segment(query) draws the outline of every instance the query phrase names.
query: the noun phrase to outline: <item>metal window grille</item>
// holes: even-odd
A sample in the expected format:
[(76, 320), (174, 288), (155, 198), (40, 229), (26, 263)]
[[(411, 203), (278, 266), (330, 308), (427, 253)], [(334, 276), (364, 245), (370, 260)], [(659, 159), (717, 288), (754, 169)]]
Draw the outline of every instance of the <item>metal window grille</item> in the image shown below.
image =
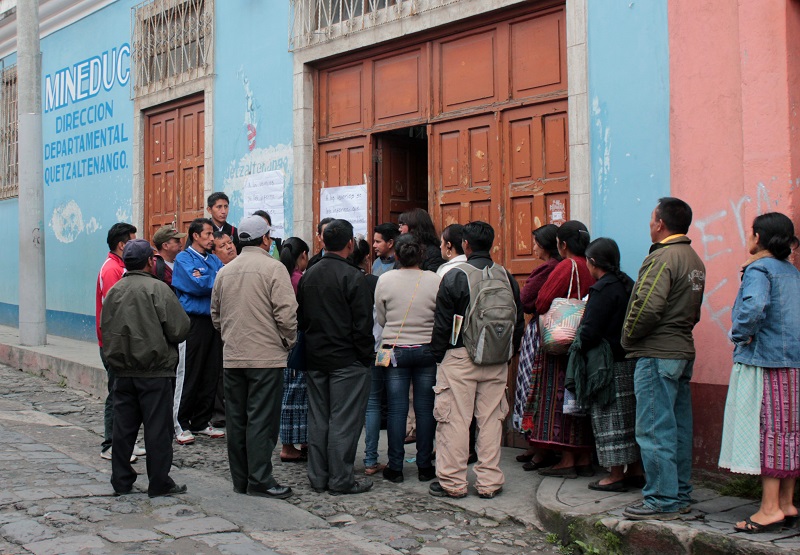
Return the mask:
[(294, 50), (320, 43), (390, 21), (413, 15), (422, 11), (458, 1), (459, 0), (290, 0), (289, 49)]
[(134, 79), (133, 84), (134, 97), (179, 84), (210, 74), (213, 42), (214, 0), (148, 0), (132, 8), (132, 34), (133, 38), (132, 57)]
[(14, 65), (3, 68), (0, 74), (0, 199), (17, 198), (19, 194), (18, 181), (18, 106), (17, 67)]

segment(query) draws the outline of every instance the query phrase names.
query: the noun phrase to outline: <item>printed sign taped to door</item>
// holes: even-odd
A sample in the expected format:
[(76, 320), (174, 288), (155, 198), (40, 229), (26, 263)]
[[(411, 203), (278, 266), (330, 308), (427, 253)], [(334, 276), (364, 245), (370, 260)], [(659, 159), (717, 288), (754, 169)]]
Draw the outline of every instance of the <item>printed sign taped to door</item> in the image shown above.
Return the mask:
[(362, 185), (344, 186), (325, 188), (320, 190), (320, 220), (329, 217), (348, 220), (353, 226), (355, 233), (367, 236), (367, 223), (368, 209), (367, 184)]
[(549, 195), (546, 202), (547, 210), (547, 219), (548, 223), (558, 225), (560, 226), (568, 220), (566, 198), (566, 194), (560, 194), (558, 195)]

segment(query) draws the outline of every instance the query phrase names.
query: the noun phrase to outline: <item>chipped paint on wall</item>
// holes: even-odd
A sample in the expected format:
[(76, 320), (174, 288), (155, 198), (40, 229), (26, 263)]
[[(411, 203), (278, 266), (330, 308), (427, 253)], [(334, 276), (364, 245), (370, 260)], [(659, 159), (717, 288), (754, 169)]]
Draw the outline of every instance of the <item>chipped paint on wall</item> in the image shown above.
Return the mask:
[(71, 200), (56, 207), (52, 214), (49, 225), (58, 241), (62, 243), (73, 243), (82, 232), (90, 234), (99, 230), (101, 226), (95, 217), (91, 217), (88, 221), (84, 222), (82, 210), (75, 200)]

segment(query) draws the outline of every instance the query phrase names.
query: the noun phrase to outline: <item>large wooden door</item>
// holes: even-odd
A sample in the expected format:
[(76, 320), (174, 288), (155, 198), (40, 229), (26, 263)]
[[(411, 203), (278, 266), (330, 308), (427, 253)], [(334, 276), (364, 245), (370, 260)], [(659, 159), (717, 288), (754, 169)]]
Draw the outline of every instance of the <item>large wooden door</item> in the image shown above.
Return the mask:
[(521, 278), (526, 277), (539, 262), (533, 258), (532, 230), (549, 223), (562, 224), (569, 218), (569, 175), (567, 117), (567, 100), (562, 100), (509, 110), (502, 114), (502, 133), (504, 168), (503, 182), (505, 211), (509, 216), (503, 221), (503, 231), (508, 240), (503, 263), (512, 273)]
[(173, 223), (180, 229), (185, 231), (192, 220), (204, 215), (204, 161), (205, 157), (204, 138), (204, 103), (202, 97), (194, 97), (165, 105), (146, 112), (145, 143), (145, 223), (144, 236), (149, 239), (156, 230), (163, 225)]
[(399, 215), (414, 208), (428, 209), (427, 154), (427, 141), (406, 138), (393, 135), (375, 135), (376, 185), (378, 206), (377, 211), (376, 224), (388, 222), (397, 223)]
[[(432, 149), (431, 177), (432, 181), (432, 211), (438, 231), (453, 223), (465, 223), (475, 220), (483, 220), (499, 231), (505, 208), (501, 191), (500, 152), (497, 128), (497, 120), (495, 114), (487, 114), (432, 125), (431, 137)], [(494, 259), (502, 260), (503, 242), (502, 233), (497, 233), (492, 252)]]

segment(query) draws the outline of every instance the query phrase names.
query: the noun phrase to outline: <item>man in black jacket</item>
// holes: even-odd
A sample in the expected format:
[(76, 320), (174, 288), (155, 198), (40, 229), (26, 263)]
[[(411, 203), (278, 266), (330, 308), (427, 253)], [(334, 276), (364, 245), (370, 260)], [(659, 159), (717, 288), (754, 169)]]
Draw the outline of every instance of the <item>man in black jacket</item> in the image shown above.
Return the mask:
[(305, 332), (309, 412), (308, 417), (308, 476), (314, 491), (321, 492), (327, 489), (332, 495), (364, 493), (372, 487), (371, 480), (355, 481), (353, 468), (358, 440), (363, 427), (370, 384), (368, 378), (370, 366), (374, 356), (373, 317), (373, 300), (363, 272), (346, 259), (354, 250), (353, 226), (345, 220), (332, 220), (324, 229), (325, 254), (317, 264), (306, 272), (298, 284), (298, 328)]
[(186, 492), (186, 485), (178, 486), (169, 475), (172, 459), (172, 421), (173, 393), (178, 357), (178, 344), (186, 339), (190, 326), (190, 320), (171, 288), (152, 274), (153, 252), (149, 243), (141, 238), (127, 241), (122, 256), (127, 272), (106, 296), (101, 315), (101, 328), (105, 357), (115, 376), (112, 469), (111, 483), (117, 496), (130, 493), (137, 476), (131, 467), (130, 460), (139, 427), (143, 422), (145, 445), (148, 452), (147, 469), (149, 481), (148, 494), (152, 497)]
[[(470, 289), (467, 274), (456, 266), (447, 273), (441, 281), (437, 298), (430, 350), (435, 360), (440, 363), (437, 374), (436, 394), (434, 415), (438, 422), (436, 434), (437, 453), (436, 470), (439, 481), (431, 483), (429, 490), (433, 496), (461, 498), (467, 495), (467, 464), (469, 444), (469, 428), (474, 414), (478, 430), (477, 449), (478, 461), (474, 468), (478, 493), (483, 498), (492, 498), (502, 490), (504, 476), (499, 467), (502, 435), (502, 423), (509, 410), (506, 395), (507, 363), (484, 365), (478, 365), (471, 360), (463, 341), (463, 327), (453, 345), (451, 338), (455, 316), (466, 317), (470, 302)], [(494, 230), (488, 223), (476, 221), (465, 225), (463, 229), (463, 249), (468, 258), (466, 263), (480, 269), (494, 265), (490, 253), (494, 238)], [(505, 269), (516, 306), (516, 319), (513, 338), (513, 351), (517, 353), (524, 331), (524, 316), (518, 284), (512, 275)]]

